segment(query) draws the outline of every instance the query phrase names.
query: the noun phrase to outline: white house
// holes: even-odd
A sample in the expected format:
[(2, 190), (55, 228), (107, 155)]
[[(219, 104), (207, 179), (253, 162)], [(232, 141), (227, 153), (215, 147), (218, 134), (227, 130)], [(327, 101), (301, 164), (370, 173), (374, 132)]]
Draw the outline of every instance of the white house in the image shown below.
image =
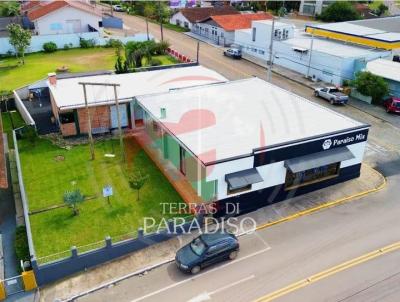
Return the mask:
[(235, 39), (235, 30), (251, 28), (253, 20), (265, 20), (272, 19), (272, 15), (267, 13), (249, 13), (247, 14), (219, 15), (214, 15), (207, 18), (201, 21), (196, 23), (192, 28), (192, 32), (196, 34), (211, 40), (215, 43), (219, 45), (227, 46), (233, 44)]
[(306, 0), (301, 0), (300, 4), (299, 13), (300, 15), (313, 16), (318, 15), (316, 14), (321, 14), (324, 9), (329, 6), (329, 4), (335, 1), (323, 0), (316, 0), (312, 1)]
[(136, 97), (137, 103), (144, 111), (145, 131), (152, 140), (162, 159), (170, 169), (175, 168), (177, 173), (186, 179), (204, 202), (215, 202), (217, 209), (222, 211), (228, 202), (238, 204), (242, 213), (268, 204), (354, 178), (360, 176), (360, 169), (368, 134), (369, 126), (342, 115), (258, 78), (251, 78), (235, 81), (178, 89), (167, 92)]
[(78, 33), (94, 31), (100, 31), (102, 27), (102, 15), (100, 11), (93, 6), (83, 1), (62, 0), (60, 1), (53, 1), (35, 7), (31, 10), (27, 12), (27, 17), (34, 25), (34, 30), (39, 35), (63, 34), (74, 33)]
[(195, 23), (206, 19), (214, 15), (223, 15), (240, 14), (234, 7), (230, 6), (213, 6), (211, 7), (200, 7), (182, 8), (170, 18), (170, 23), (184, 28), (191, 29)]
[[(314, 38), (303, 31), (296, 30), (293, 25), (283, 23), (279, 22), (275, 22), (273, 53), (272, 59), (274, 64), (293, 70), (306, 76), (307, 75), (315, 81), (319, 80), (337, 85), (341, 85), (344, 80), (352, 80), (358, 64), (380, 58), (385, 58), (390, 56), (392, 52), (374, 48), (345, 43), (328, 39), (320, 38)], [(269, 48), (271, 37), (272, 21), (267, 20), (263, 21), (252, 21), (252, 29), (239, 30), (235, 31), (235, 43), (241, 47), (243, 53), (252, 56), (268, 61), (269, 59)]]

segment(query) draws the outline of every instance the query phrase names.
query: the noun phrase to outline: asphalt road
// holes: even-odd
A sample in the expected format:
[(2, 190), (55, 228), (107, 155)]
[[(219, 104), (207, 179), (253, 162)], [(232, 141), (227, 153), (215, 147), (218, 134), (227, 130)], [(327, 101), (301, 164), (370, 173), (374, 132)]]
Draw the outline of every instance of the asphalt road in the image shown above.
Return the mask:
[[(114, 286), (106, 288), (79, 299), (79, 301), (187, 301), (195, 302), (208, 301), (252, 301), (315, 274), (400, 240), (400, 174), (400, 130), (393, 125), (351, 107), (335, 107), (330, 108), (372, 125), (365, 157), (365, 161), (374, 166), (386, 176), (388, 181), (387, 187), (380, 192), (368, 195), (361, 199), (277, 225), (240, 238), (241, 252), (237, 260), (224, 263), (203, 271), (195, 277), (182, 274), (172, 263), (160, 267), (142, 276), (132, 277)], [(276, 299), (276, 301), (312, 302), (317, 301), (400, 301), (400, 251), (395, 251), (334, 274), (324, 279), (288, 293)], [(203, 65), (214, 69), (230, 79), (236, 79), (254, 75), (265, 78), (265, 69), (243, 61), (233, 61), (218, 55), (221, 50), (202, 43), (200, 60)], [(165, 37), (172, 42), (173, 47), (191, 56), (195, 54), (196, 43), (190, 38), (165, 29)], [(274, 75), (273, 80), (276, 84), (313, 100), (325, 106), (331, 106), (312, 97), (309, 89)], [(130, 27), (143, 32), (145, 22), (135, 17), (127, 16), (124, 21)], [(157, 37), (159, 26), (150, 23), (150, 31)]]

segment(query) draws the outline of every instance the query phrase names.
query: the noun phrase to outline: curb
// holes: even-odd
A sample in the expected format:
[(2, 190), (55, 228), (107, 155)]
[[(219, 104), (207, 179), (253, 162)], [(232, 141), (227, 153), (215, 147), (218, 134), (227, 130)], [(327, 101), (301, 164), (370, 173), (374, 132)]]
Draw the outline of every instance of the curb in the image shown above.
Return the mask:
[(95, 292), (109, 286), (114, 285), (124, 280), (144, 273), (144, 272), (152, 270), (166, 264), (174, 261), (175, 260), (173, 257), (172, 259), (168, 259), (163, 261), (147, 267), (143, 269), (138, 270), (127, 275), (120, 277), (108, 282), (102, 284), (98, 286), (70, 297), (65, 299), (59, 300), (57, 301), (62, 302), (74, 301), (77, 299), (87, 295)]
[(345, 197), (333, 201), (329, 201), (325, 203), (315, 207), (302, 211), (296, 213), (275, 221), (269, 222), (265, 224), (256, 227), (256, 230), (261, 230), (272, 226), (278, 224), (292, 220), (296, 218), (310, 214), (325, 209), (339, 205), (349, 201), (353, 201), (371, 193), (374, 193), (379, 191), (386, 187), (387, 183), (386, 177), (376, 170), (366, 164), (364, 164), (372, 169), (377, 174), (381, 177), (382, 183), (378, 187), (364, 191)]

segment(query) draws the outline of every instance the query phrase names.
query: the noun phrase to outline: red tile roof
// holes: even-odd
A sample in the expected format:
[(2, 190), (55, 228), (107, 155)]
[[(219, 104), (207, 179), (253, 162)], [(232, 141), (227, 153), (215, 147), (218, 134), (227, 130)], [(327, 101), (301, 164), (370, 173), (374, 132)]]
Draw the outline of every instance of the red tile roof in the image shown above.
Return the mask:
[(248, 14), (230, 15), (225, 15), (211, 16), (210, 18), (226, 31), (234, 31), (234, 30), (250, 28), (252, 21), (257, 20), (268, 20), (273, 18), (272, 14), (266, 13), (256, 13), (252, 14)]
[(101, 13), (92, 6), (83, 2), (70, 0), (60, 0), (62, 1), (54, 0), (56, 1), (52, 1), (47, 4), (37, 8), (28, 12), (28, 18), (32, 21), (33, 21), (46, 15), (57, 10), (66, 6), (74, 7), (74, 8), (78, 9), (101, 16)]
[(180, 11), (189, 22), (193, 23), (201, 21), (210, 17), (210, 16), (217, 15), (228, 15), (239, 14), (239, 13), (234, 7), (230, 6), (222, 6), (218, 7), (202, 7), (184, 8), (180, 10)]

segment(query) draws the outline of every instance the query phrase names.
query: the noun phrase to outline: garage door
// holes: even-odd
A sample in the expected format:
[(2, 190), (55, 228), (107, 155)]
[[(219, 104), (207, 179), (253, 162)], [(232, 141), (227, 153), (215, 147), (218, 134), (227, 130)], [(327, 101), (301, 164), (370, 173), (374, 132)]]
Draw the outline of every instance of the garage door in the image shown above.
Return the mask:
[[(119, 109), (121, 121), (121, 127), (127, 127), (128, 125), (128, 119), (127, 108), (126, 104), (121, 104), (120, 106), (119, 104)], [(110, 107), (111, 111), (111, 128), (118, 128), (117, 108), (116, 106), (112, 106)]]

